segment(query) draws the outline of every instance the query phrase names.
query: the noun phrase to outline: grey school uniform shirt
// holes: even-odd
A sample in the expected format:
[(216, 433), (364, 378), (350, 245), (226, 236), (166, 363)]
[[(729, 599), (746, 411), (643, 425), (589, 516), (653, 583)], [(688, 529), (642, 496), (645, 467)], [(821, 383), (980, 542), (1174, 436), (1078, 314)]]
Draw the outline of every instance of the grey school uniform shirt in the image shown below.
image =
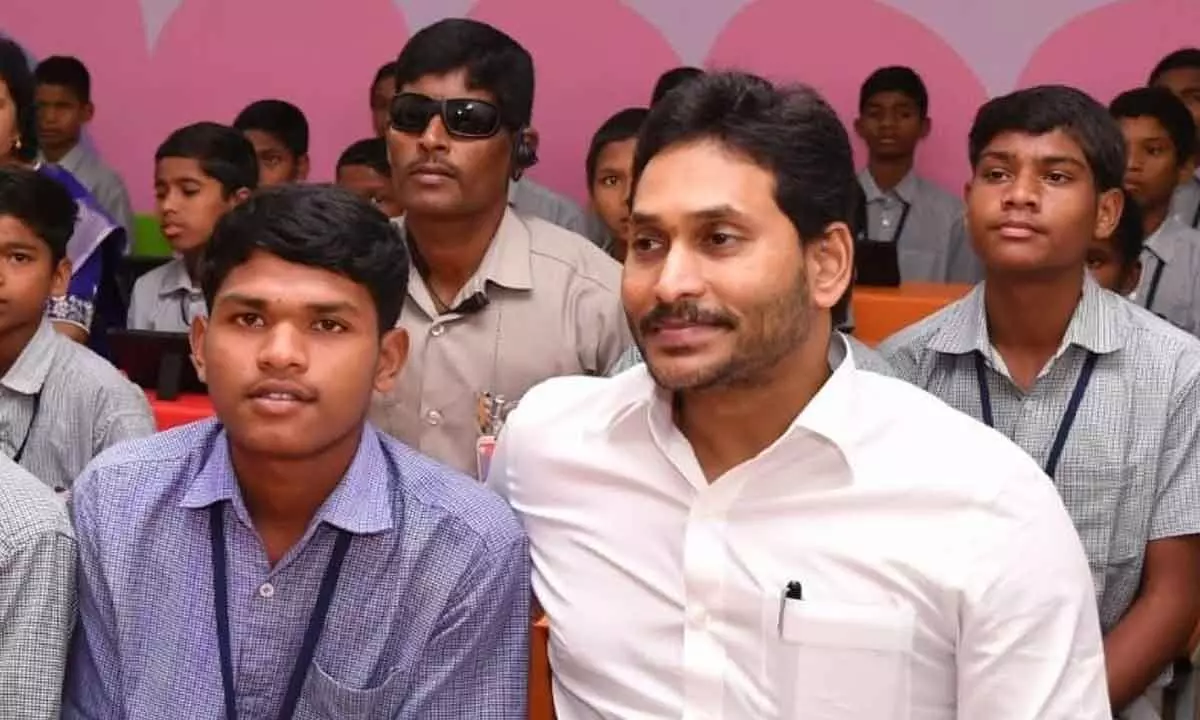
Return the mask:
[(153, 414), (144, 393), (108, 362), (84, 346), (69, 339), (54, 330), (48, 321), (43, 321), (36, 333), (0, 381), (0, 450), (11, 458), (20, 453), (19, 464), (44, 483), (58, 490), (69, 489), (88, 462), (103, 450), (122, 441), (152, 434), (156, 431)]
[(145, 273), (134, 284), (126, 325), (131, 329), (183, 333), (188, 332), (193, 318), (207, 316), (206, 302), (200, 289), (192, 283), (182, 259), (176, 258)]
[(1200, 228), (1200, 171), (1194, 177), (1177, 188), (1172, 199), (1171, 212), (1185, 225), (1195, 228)]
[(1142, 254), (1143, 270), (1137, 291), (1131, 299), (1141, 306), (1193, 335), (1200, 336), (1200, 231), (1190, 228), (1175, 216), (1170, 216), (1145, 242)]
[(1102, 627), (1106, 633), (1118, 623), (1137, 595), (1148, 542), (1200, 533), (1200, 341), (1123, 298), (1102, 289), (1088, 276), (1061, 346), (1028, 393), (1019, 390), (989, 339), (981, 284), (965, 298), (886, 340), (879, 348), (898, 375), (978, 420), (984, 417), (975, 359), (981, 356), (996, 427), (1044, 466), (1088, 354), (1096, 354), (1096, 363), (1063, 449), (1053, 480), (1080, 535), (1092, 571)]
[(519, 214), (537, 217), (584, 237), (603, 249), (607, 249), (608, 239), (606, 230), (602, 224), (590, 219), (577, 204), (565, 197), (527, 178), (511, 182), (509, 188), (509, 205)]
[(881, 190), (868, 170), (862, 170), (857, 177), (867, 197), (867, 240), (896, 243), (901, 280), (905, 282), (940, 282), (973, 283), (982, 279), (982, 268), (971, 246), (965, 224), (963, 202), (934, 184), (911, 172), (889, 192)]

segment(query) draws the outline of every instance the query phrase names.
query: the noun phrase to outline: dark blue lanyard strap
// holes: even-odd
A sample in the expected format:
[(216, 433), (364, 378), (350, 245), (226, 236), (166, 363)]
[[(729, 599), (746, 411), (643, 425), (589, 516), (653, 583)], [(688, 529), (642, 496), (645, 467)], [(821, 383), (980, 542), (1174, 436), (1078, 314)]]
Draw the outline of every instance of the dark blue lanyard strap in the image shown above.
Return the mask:
[(903, 233), (912, 208), (911, 204), (901, 198), (902, 212), (895, 231), (892, 237), (893, 244), (897, 247)]
[(1148, 310), (1151, 310), (1156, 296), (1165, 266), (1165, 262), (1160, 258), (1155, 255), (1156, 266), (1150, 282), (1144, 307)]
[[(1098, 354), (1088, 353), (1059, 425), (1044, 468), (1045, 473), (1053, 479), (1067, 440), (1098, 360)], [(976, 352), (974, 360), (981, 407), (982, 421), (990, 427), (995, 427), (984, 357), (982, 353)]]
[[(349, 533), (337, 530), (337, 537), (319, 589), (318, 596), (296, 660), (278, 716), (282, 720), (291, 720), (311, 664), (317, 644), (321, 636), (351, 538)], [(226, 720), (237, 720), (237, 715), (228, 606), (228, 578), (224, 524), (224, 503), (216, 503), (210, 507), (210, 520), (215, 608)]]
[(15, 463), (20, 464), (31, 437), (40, 409), (40, 398), (41, 394), (40, 391), (32, 395), (32, 411), (30, 419), (21, 443), (17, 449), (12, 459)]

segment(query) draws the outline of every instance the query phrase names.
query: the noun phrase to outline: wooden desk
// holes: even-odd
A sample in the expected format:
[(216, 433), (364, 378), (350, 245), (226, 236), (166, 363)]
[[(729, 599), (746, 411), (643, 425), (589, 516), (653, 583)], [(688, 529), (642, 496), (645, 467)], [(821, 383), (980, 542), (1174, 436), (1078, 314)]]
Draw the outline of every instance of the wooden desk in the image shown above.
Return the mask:
[(172, 401), (159, 401), (153, 391), (145, 391), (154, 414), (158, 430), (162, 431), (181, 425), (211, 417), (215, 412), (210, 400), (206, 395), (181, 395)]
[(855, 286), (852, 298), (853, 317), (855, 325), (854, 336), (868, 345), (875, 345), (894, 333), (934, 313), (967, 294), (973, 286), (960, 284), (906, 283), (897, 288)]
[(530, 639), (530, 668), (528, 680), (528, 720), (554, 720), (555, 716), (552, 697), (552, 684), (548, 656), (548, 635), (549, 629), (548, 620), (543, 616), (533, 623)]

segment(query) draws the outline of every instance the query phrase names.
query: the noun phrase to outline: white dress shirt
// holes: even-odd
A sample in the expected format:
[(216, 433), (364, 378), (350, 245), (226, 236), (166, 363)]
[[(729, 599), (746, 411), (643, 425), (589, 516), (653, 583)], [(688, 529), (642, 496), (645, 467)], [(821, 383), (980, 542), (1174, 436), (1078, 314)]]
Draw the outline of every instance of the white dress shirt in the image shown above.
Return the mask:
[[(1081, 544), (1051, 482), (1028, 456), (1004, 437), (902, 381), (855, 368), (844, 342), (834, 336), (829, 360), (835, 371), (782, 437), (766, 450), (709, 484), (672, 417), (670, 400), (640, 365), (612, 379), (567, 377), (550, 380), (528, 392), (510, 417), (492, 466), (490, 485), (509, 500), (530, 534), (536, 596), (548, 615), (556, 710), (560, 720), (774, 720), (924, 720), (928, 719), (1031, 720), (1110, 718), (1093, 585)], [(790, 581), (802, 585), (802, 600), (784, 600)]]

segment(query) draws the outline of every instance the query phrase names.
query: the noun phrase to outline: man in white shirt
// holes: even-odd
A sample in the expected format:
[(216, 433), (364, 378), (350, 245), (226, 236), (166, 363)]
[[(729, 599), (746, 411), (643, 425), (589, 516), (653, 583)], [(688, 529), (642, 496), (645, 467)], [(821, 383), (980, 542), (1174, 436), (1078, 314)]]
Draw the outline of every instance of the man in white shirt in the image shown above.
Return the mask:
[(1092, 579), (1077, 535), (1051, 484), (1032, 460), (1003, 437), (905, 383), (857, 368), (854, 352), (832, 331), (831, 312), (852, 279), (853, 239), (849, 226), (855, 180), (849, 139), (833, 110), (811, 89), (777, 89), (756, 76), (722, 72), (698, 79), (666, 97), (639, 137), (632, 204), (634, 233), (622, 283), (625, 308), (646, 364), (611, 379), (568, 377), (551, 380), (528, 392), (510, 418), (493, 462), (489, 484), (510, 501), (531, 535), (535, 595), (548, 615), (556, 708), (560, 720), (667, 718), (877, 720), (1110, 718)]

